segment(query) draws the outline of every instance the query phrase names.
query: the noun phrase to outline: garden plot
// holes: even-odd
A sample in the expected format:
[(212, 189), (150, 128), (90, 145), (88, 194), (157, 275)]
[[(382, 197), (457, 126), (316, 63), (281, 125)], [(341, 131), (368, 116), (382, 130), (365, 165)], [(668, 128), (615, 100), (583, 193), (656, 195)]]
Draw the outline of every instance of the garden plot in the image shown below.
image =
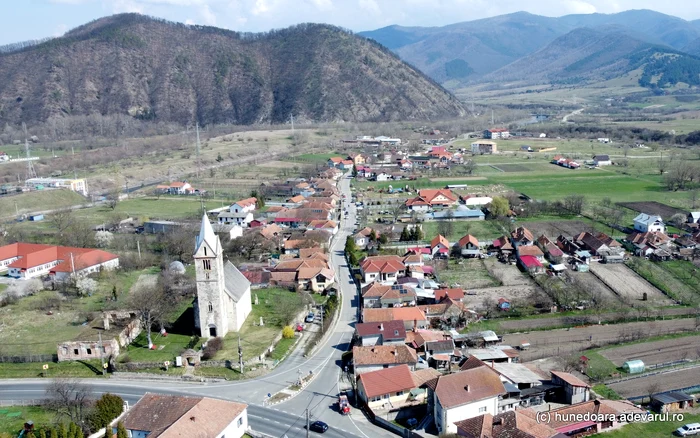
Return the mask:
[(675, 304), (672, 300), (633, 271), (624, 264), (611, 264), (591, 263), (590, 268), (591, 272), (605, 283), (609, 287), (613, 290), (624, 300), (641, 301), (646, 292), (648, 303), (658, 306)]
[(620, 347), (602, 350), (600, 354), (614, 363), (618, 367), (628, 360), (638, 359), (643, 361), (648, 366), (663, 363), (685, 360), (696, 360), (700, 358), (700, 336), (689, 336), (685, 337), (669, 339), (643, 343), (639, 343)]
[(619, 202), (617, 205), (642, 213), (661, 216), (665, 220), (669, 220), (673, 215), (678, 214), (686, 215), (688, 213), (681, 209), (669, 206), (655, 201), (649, 202)]
[(589, 272), (568, 271), (567, 274), (576, 280), (588, 294), (590, 298), (594, 299), (597, 301), (601, 300), (607, 304), (616, 304), (620, 302), (620, 297), (596, 276)]
[(649, 388), (660, 388), (664, 391), (669, 391), (686, 388), (697, 384), (700, 378), (700, 368), (693, 368), (642, 377), (608, 385), (608, 387), (612, 389), (625, 398), (649, 396)]
[(539, 221), (522, 223), (522, 225), (532, 232), (534, 237), (536, 238), (543, 234), (553, 240), (560, 235), (563, 235), (567, 237), (574, 236), (586, 231), (591, 232), (595, 231), (593, 226), (591, 224), (577, 220), (560, 220), (558, 221)]

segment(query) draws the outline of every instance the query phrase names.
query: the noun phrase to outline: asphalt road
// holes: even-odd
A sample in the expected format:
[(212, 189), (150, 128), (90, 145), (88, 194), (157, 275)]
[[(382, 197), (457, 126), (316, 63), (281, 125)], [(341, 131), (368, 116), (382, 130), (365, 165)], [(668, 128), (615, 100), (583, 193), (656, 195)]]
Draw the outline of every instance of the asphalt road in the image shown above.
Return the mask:
[[(186, 383), (141, 382), (112, 380), (85, 380), (97, 394), (108, 392), (117, 394), (133, 405), (146, 392), (186, 395), (201, 395), (248, 403), (249, 425), (255, 430), (273, 436), (292, 438), (306, 436), (304, 428), (306, 420), (305, 413), (308, 408), (311, 420), (322, 420), (331, 426), (324, 436), (331, 437), (376, 437), (393, 435), (368, 423), (363, 414), (355, 410), (350, 415), (344, 416), (339, 414), (335, 405), (342, 371), (340, 367), (341, 356), (349, 347), (358, 313), (358, 300), (357, 291), (344, 257), (344, 246), (346, 238), (355, 228), (356, 210), (351, 201), (350, 180), (343, 176), (339, 184), (341, 192), (346, 195), (348, 216), (343, 215), (339, 230), (330, 248), (331, 262), (335, 270), (342, 301), (338, 319), (331, 328), (332, 333), (325, 337), (311, 357), (304, 357), (301, 348), (293, 352), (283, 363), (270, 373), (260, 378), (245, 381), (203, 385)], [(32, 379), (28, 380), (0, 380), (0, 400), (26, 400), (43, 398), (48, 380)], [(300, 375), (307, 375), (311, 370), (316, 376), (304, 390), (289, 401), (270, 407), (263, 406), (267, 394), (273, 394), (295, 382)]]

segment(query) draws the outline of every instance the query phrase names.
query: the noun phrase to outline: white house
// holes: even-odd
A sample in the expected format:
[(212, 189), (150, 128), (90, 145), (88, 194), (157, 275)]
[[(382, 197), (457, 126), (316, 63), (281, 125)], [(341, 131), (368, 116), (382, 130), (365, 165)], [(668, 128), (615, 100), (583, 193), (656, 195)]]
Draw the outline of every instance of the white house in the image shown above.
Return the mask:
[(388, 181), (392, 179), (392, 175), (388, 173), (384, 172), (378, 172), (375, 176), (375, 180), (379, 182), (384, 181)]
[(665, 226), (663, 221), (661, 217), (657, 215), (649, 215), (644, 213), (640, 213), (637, 217), (634, 218), (634, 230), (641, 232), (658, 232), (665, 233)]
[(233, 204), (226, 210), (219, 212), (217, 218), (219, 224), (228, 225), (238, 225), (242, 227), (247, 227), (249, 223), (254, 220), (253, 212), (256, 208), (257, 202), (257, 198), (251, 197), (239, 201)]
[(481, 366), (467, 370), (441, 376), (426, 383), (429, 389), (428, 402), (429, 408), (432, 412), (439, 435), (457, 433), (456, 422), (486, 414), (495, 415), (499, 413), (499, 398), (507, 393), (503, 384), (497, 374), (486, 366)]
[(27, 243), (15, 243), (0, 247), (0, 270), (7, 270), (8, 276), (19, 279), (29, 279), (49, 275), (58, 280), (63, 280), (73, 277), (99, 272), (103, 270), (111, 270), (119, 267), (119, 259), (117, 255), (98, 249), (79, 248)]
[(32, 187), (36, 187), (41, 186), (45, 187), (66, 188), (86, 196), (88, 195), (88, 185), (86, 180), (81, 178), (77, 179), (51, 178), (30, 178), (25, 181), (25, 185)]
[[(145, 438), (149, 436), (168, 437), (201, 437), (224, 438), (240, 438), (248, 431), (247, 405), (235, 402), (203, 397), (166, 395), (160, 394), (146, 393), (139, 401), (128, 410), (120, 420), (131, 438)], [(112, 433), (116, 435), (117, 431), (117, 424), (111, 424)]]
[(593, 157), (593, 160), (596, 166), (604, 166), (611, 165), (612, 163), (609, 156), (604, 154), (602, 155), (597, 155)]

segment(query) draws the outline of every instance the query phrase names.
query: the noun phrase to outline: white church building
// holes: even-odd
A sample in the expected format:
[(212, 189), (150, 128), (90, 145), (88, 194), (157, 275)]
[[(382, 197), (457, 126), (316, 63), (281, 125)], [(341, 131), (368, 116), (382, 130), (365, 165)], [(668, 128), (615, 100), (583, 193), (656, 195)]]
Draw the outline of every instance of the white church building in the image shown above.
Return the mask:
[(216, 337), (223, 337), (230, 331), (239, 331), (252, 309), (250, 282), (243, 275), (230, 261), (223, 262), (223, 251), (219, 237), (214, 232), (208, 218), (204, 215), (196, 242), (194, 257), (196, 272), (197, 297), (194, 303), (195, 319), (195, 327), (199, 329), (203, 338)]

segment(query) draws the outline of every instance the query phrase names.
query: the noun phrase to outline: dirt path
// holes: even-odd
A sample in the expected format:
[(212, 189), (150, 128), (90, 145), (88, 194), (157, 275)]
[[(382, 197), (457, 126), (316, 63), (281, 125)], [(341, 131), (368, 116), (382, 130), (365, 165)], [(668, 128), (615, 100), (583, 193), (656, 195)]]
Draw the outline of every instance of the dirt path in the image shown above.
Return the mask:
[(570, 113), (563, 116), (562, 121), (564, 123), (569, 123), (568, 120), (569, 118), (579, 114), (584, 111), (584, 108), (580, 108), (580, 109), (574, 111)]

